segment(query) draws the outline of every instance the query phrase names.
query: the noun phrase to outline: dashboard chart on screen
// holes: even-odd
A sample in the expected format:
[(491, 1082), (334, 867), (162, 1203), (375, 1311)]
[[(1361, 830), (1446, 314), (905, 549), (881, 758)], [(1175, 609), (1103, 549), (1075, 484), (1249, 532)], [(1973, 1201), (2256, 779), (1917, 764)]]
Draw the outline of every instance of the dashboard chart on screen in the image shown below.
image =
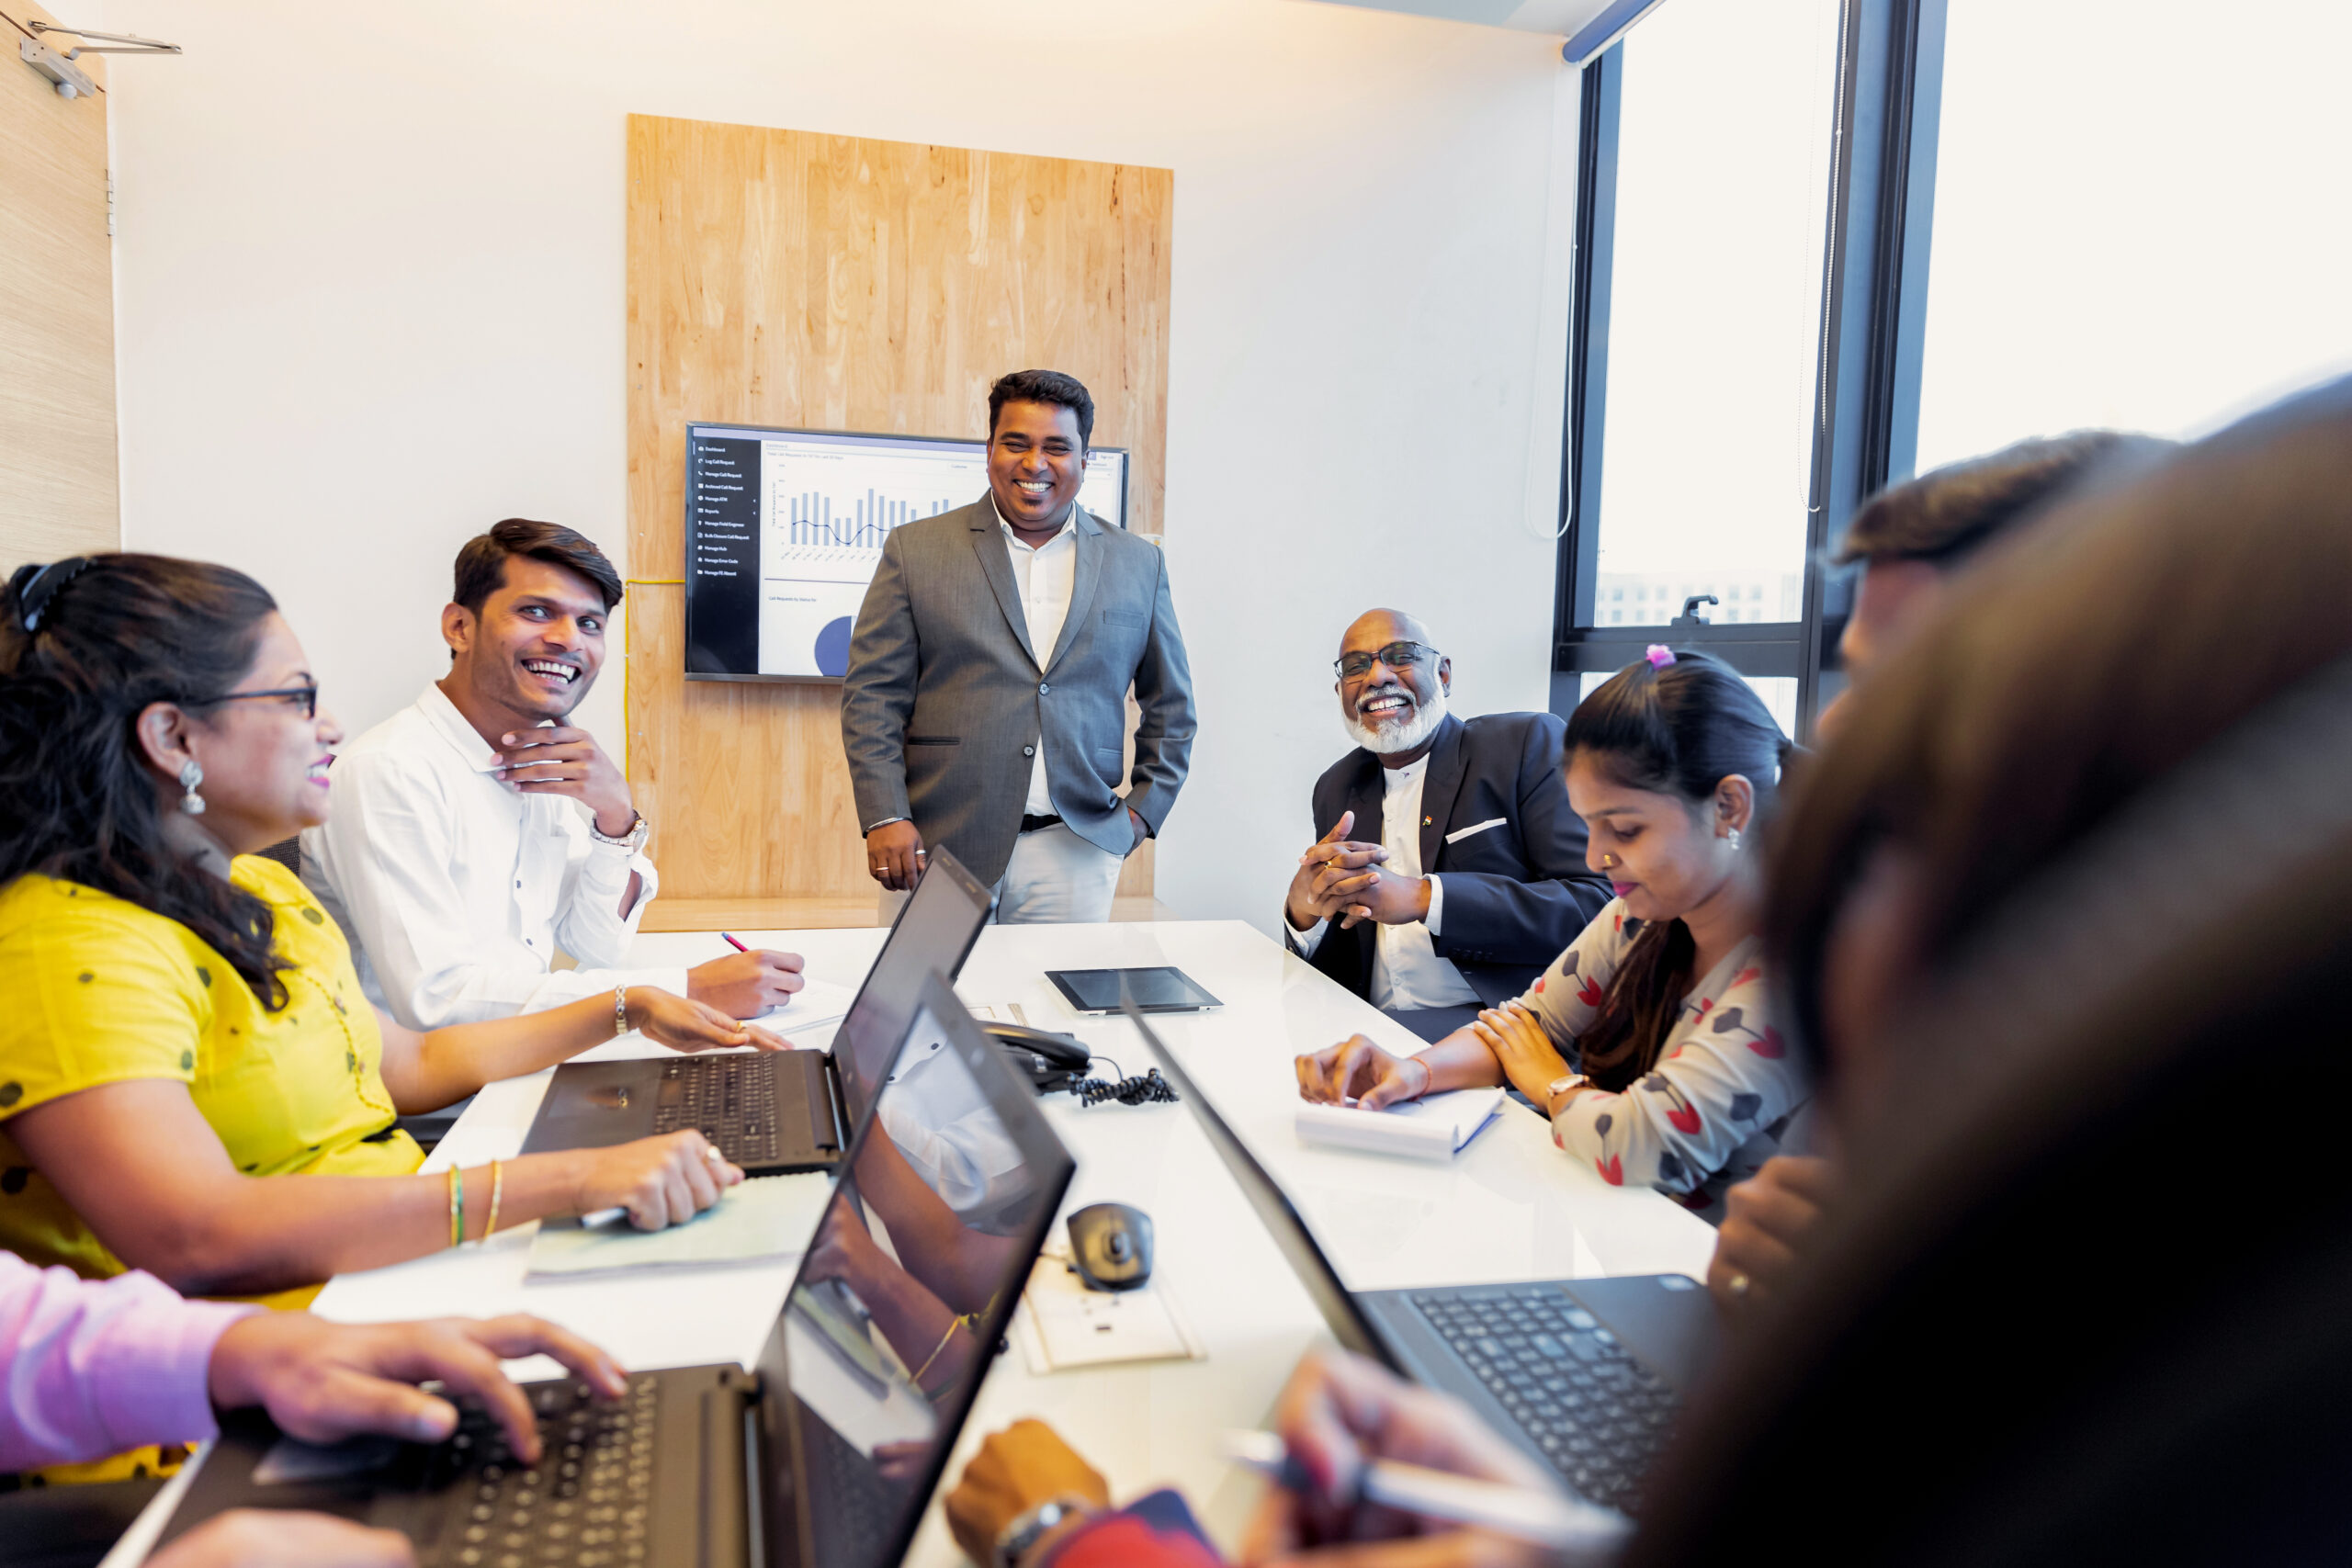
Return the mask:
[[(985, 442), (693, 423), (686, 431), (685, 672), (691, 680), (839, 680), (845, 671), (852, 627), (889, 534), (895, 528), (978, 502), (988, 494)], [(1126, 452), (1099, 446), (1091, 450), (1079, 503), (1107, 525), (1125, 526)]]

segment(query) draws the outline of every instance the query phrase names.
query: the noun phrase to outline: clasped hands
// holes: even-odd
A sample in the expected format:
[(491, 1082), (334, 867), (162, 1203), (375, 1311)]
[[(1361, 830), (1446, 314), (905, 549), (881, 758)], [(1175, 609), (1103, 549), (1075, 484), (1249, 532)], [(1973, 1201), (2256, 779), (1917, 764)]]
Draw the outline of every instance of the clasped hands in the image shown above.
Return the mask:
[(1320, 920), (1338, 919), (1343, 931), (1366, 919), (1385, 924), (1402, 924), (1427, 918), (1431, 889), (1428, 878), (1408, 876), (1381, 869), (1388, 854), (1384, 845), (1346, 839), (1355, 821), (1352, 810), (1344, 811), (1332, 829), (1302, 854), (1286, 898), (1286, 915), (1293, 929), (1306, 931)]

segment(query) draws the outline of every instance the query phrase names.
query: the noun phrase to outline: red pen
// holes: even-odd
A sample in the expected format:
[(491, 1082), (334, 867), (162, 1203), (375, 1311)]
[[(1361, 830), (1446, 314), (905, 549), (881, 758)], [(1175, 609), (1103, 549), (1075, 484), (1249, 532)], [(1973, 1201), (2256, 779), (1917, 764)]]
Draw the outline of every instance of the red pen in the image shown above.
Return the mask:
[(739, 952), (747, 952), (751, 951), (744, 944), (729, 933), (723, 931), (719, 933), (728, 943)]

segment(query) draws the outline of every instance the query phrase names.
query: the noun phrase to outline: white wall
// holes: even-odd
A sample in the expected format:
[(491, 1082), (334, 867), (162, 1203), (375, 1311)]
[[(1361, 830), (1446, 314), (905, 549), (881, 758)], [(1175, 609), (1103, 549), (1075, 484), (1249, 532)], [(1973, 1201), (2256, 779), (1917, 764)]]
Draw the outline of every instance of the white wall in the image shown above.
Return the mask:
[[(684, 0), (654, 9), (598, 0), (415, 0), (398, 6), (317, 6), (284, 0), (108, 0), (102, 23), (184, 44), (185, 57), (120, 64), (113, 111), (126, 546), (226, 560), (255, 572), (280, 595), (352, 733), (393, 712), (444, 665), (434, 627), (456, 544), (508, 513), (570, 522), (620, 556), (625, 533), (623, 117), (639, 112), (1164, 166), (1177, 173), (1166, 533), (1204, 721), (1192, 776), (1159, 847), (1159, 895), (1183, 915), (1271, 919), (1306, 826), (1310, 781), (1342, 749), (1327, 669), (1340, 626), (1367, 604), (1400, 603), (1427, 617), (1453, 658), (1464, 710), (1542, 706), (1546, 688), (1577, 85), (1547, 38), (1287, 0)], [(614, 664), (583, 714), (617, 750), (621, 685)]]

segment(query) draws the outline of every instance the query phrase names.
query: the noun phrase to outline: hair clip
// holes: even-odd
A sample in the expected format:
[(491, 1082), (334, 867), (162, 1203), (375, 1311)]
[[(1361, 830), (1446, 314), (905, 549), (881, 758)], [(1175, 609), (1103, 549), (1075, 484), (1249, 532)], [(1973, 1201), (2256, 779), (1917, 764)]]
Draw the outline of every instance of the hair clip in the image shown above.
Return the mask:
[(46, 566), (20, 568), (10, 582), (18, 590), (17, 607), (20, 621), (28, 634), (36, 631), (45, 609), (65, 585), (94, 563), (89, 556), (64, 558)]
[(1664, 645), (1649, 645), (1645, 651), (1645, 658), (1654, 670), (1662, 670), (1677, 663), (1676, 656), (1670, 649)]

